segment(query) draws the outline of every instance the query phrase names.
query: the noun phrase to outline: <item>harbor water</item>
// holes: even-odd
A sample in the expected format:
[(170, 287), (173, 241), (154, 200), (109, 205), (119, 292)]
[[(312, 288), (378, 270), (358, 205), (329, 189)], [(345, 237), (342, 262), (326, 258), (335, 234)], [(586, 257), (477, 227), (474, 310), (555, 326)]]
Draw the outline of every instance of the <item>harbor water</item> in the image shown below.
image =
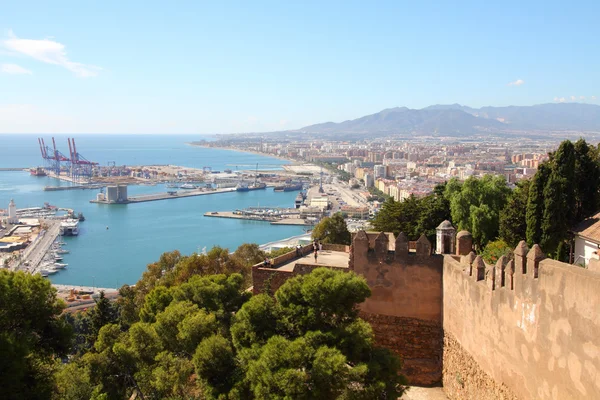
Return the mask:
[[(12, 197), (19, 208), (38, 207), (47, 202), (60, 207), (71, 208), (85, 215), (86, 220), (80, 224), (80, 236), (63, 238), (70, 253), (64, 255), (64, 262), (70, 265), (50, 278), (54, 283), (104, 287), (117, 287), (123, 284), (133, 284), (139, 279), (147, 264), (156, 261), (164, 251), (178, 250), (184, 255), (217, 245), (233, 250), (243, 243), (265, 243), (304, 233), (302, 226), (275, 226), (265, 222), (203, 217), (205, 212), (234, 210), (252, 206), (293, 207), (297, 192), (275, 192), (271, 189), (217, 194), (127, 205), (105, 205), (88, 203), (96, 196), (97, 190), (42, 191), (44, 186), (64, 184), (52, 178), (31, 176), (26, 172), (0, 172), (0, 208), (5, 208)], [(198, 139), (192, 136), (154, 135), (76, 135), (78, 151), (89, 159), (105, 164), (113, 160), (117, 165), (170, 164), (199, 168), (209, 166), (216, 170), (235, 167), (227, 164), (248, 165), (281, 165), (286, 161), (252, 154), (188, 146), (186, 142)], [(35, 135), (0, 135), (6, 157), (0, 159), (0, 168), (37, 166), (42, 164)], [(150, 186), (129, 186), (129, 195), (162, 192), (167, 190), (164, 185)], [(58, 143), (66, 142), (66, 138), (55, 136)]]

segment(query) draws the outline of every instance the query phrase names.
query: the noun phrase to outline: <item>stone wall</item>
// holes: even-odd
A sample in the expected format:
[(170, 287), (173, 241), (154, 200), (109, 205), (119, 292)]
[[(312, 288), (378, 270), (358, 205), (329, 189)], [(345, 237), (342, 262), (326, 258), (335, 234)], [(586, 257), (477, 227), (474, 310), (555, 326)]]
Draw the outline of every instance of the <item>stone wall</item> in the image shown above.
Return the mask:
[(381, 234), (374, 239), (367, 236), (365, 232), (360, 232), (354, 237), (350, 260), (350, 268), (356, 273), (365, 277), (373, 294), (360, 307), (363, 315), (367, 315), (375, 333), (376, 341), (400, 355), (404, 361), (403, 373), (407, 376), (411, 384), (432, 385), (441, 382), (442, 339), (442, 287), (443, 255), (431, 255), (431, 243), (423, 236), (415, 244), (415, 252), (409, 251), (409, 243), (406, 237), (400, 234), (393, 244), (389, 242), (389, 235)]
[(443, 351), (443, 383), (444, 391), (451, 399), (472, 400), (518, 400), (516, 396), (503, 383), (498, 383), (482, 370), (472, 356), (464, 350), (452, 335), (446, 333), (444, 336)]
[(450, 256), (444, 257), (444, 281), (443, 326), (446, 337), (444, 353), (444, 382), (448, 395), (454, 399), (567, 399), (600, 398), (600, 274), (545, 258), (536, 244), (530, 251), (522, 242), (515, 251), (513, 261), (502, 257), (495, 266), (486, 265), (481, 258), (472, 254), (462, 257), (461, 262)]
[(403, 364), (402, 372), (410, 379), (410, 383), (416, 385), (431, 385), (441, 381), (442, 373), (442, 327), (438, 322), (428, 321), (420, 319), (380, 315), (361, 312), (360, 317), (370, 323), (373, 328), (376, 345), (392, 350), (401, 357)]

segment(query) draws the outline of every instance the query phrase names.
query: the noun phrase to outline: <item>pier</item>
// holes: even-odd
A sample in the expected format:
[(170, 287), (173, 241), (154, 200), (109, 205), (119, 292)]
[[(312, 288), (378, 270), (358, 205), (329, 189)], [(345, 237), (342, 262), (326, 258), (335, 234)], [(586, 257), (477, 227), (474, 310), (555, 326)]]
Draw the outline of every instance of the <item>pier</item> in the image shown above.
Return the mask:
[(93, 199), (95, 200), (90, 200), (90, 203), (107, 204), (111, 205), (118, 204), (127, 204), (147, 202), (173, 199), (191, 197), (223, 193), (232, 192), (237, 190), (234, 188), (223, 188), (225, 189), (203, 190), (175, 191), (163, 193), (159, 193), (135, 196), (129, 197), (125, 200), (117, 202), (112, 201)]
[(243, 213), (228, 211), (222, 211), (218, 212), (214, 211), (212, 212), (208, 212), (203, 215), (207, 217), (225, 218), (267, 222), (273, 225), (290, 225), (309, 226), (313, 226), (315, 223), (305, 219), (294, 217), (289, 217), (285, 218), (273, 215), (260, 215)]
[(98, 189), (102, 188), (106, 186), (105, 184), (90, 184), (88, 185), (83, 185), (61, 186), (45, 186), (43, 190), (46, 191), (56, 191), (77, 190), (94, 189)]
[(59, 220), (44, 219), (40, 221), (47, 226), (47, 229), (41, 231), (37, 238), (26, 248), (21, 259), (21, 263), (16, 269), (25, 268), (31, 271), (35, 271), (55, 240), (59, 236), (60, 222)]
[(0, 168), (0, 172), (13, 172), (26, 171), (29, 169), (25, 168)]

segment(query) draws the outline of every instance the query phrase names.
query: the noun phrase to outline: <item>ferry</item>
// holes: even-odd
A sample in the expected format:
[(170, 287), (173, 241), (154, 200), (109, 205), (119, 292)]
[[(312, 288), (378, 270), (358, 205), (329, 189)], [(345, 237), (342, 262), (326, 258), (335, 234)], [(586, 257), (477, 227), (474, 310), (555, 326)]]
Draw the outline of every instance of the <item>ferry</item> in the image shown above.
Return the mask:
[(187, 183), (189, 184), (184, 184), (179, 188), (184, 189), (197, 189), (197, 186), (192, 184), (191, 184)]
[(75, 219), (70, 219), (63, 221), (60, 225), (59, 234), (62, 236), (77, 236), (79, 232), (78, 231), (79, 220)]

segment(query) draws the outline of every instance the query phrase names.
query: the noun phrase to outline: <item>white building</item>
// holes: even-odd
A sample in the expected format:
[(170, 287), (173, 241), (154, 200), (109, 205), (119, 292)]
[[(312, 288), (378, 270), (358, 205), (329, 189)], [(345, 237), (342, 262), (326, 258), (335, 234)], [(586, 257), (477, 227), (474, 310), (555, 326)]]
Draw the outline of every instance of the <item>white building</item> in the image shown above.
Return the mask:
[(13, 199), (11, 199), (9, 203), (8, 210), (8, 214), (7, 223), (10, 224), (16, 224), (18, 223), (18, 219), (17, 215), (16, 206)]
[(574, 239), (575, 244), (572, 259), (573, 264), (585, 265), (586, 267), (589, 263), (590, 259), (600, 259), (598, 253), (600, 249), (600, 213), (599, 213), (583, 221), (573, 229)]

